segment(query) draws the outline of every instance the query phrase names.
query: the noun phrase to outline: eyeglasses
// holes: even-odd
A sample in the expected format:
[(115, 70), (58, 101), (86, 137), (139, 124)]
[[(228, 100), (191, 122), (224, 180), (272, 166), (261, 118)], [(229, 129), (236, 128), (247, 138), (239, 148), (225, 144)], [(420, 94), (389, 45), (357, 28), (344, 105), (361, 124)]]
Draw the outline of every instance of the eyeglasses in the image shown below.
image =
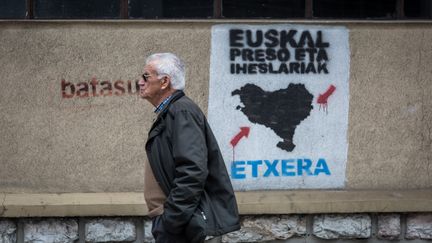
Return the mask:
[(148, 82), (148, 78), (152, 75), (148, 74), (142, 74), (142, 79), (143, 77), (144, 82)]

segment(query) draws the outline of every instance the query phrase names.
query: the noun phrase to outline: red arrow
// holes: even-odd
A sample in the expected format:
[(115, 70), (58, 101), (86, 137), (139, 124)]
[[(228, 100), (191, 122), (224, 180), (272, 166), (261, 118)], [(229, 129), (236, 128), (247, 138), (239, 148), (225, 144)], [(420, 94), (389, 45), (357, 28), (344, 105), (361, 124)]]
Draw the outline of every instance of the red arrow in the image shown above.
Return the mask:
[(250, 131), (250, 127), (240, 127), (240, 132), (236, 135), (234, 136), (230, 142), (233, 147), (233, 148), (237, 145), (241, 138), (245, 136), (246, 137), (248, 137)]
[(327, 105), (328, 100), (329, 96), (331, 96), (336, 89), (336, 87), (332, 85), (331, 84), (327, 90), (324, 94), (320, 94), (318, 98), (317, 103), (321, 105)]

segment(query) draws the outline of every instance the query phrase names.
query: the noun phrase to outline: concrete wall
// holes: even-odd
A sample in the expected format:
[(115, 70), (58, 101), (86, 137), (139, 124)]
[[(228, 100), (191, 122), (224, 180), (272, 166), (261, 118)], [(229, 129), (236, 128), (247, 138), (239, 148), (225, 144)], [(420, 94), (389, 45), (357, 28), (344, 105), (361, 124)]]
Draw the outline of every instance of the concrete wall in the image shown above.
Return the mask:
[(349, 146), (347, 177), (347, 187), (352, 189), (369, 188), (430, 188), (432, 184), (432, 178), (430, 174), (432, 167), (432, 111), (431, 106), (432, 82), (432, 67), (431, 63), (432, 51), (432, 43), (428, 41), (431, 37), (431, 25), (406, 25), (351, 25), (351, 68), (350, 91)]
[[(2, 168), (0, 175), (1, 192), (43, 192), (47, 193), (70, 192), (109, 192), (142, 191), (144, 178), (143, 163), (146, 158), (144, 146), (153, 116), (152, 107), (134, 95), (127, 94), (127, 80), (135, 81), (142, 73), (142, 69), (145, 58), (149, 53), (165, 51), (176, 52), (188, 63), (188, 78), (187, 91), (204, 110), (206, 105), (209, 53), (209, 25), (196, 24), (165, 24), (147, 23), (135, 24), (113, 23), (19, 23), (13, 24), (4, 22), (0, 24), (1, 62), (1, 129), (2, 139), (0, 149)], [(113, 83), (117, 80), (125, 81), (126, 94), (83, 98), (63, 98), (61, 90), (61, 80), (75, 84), (89, 81), (95, 77), (99, 82), (107, 80)], [(101, 85), (95, 88), (100, 94)]]
[[(0, 192), (33, 194), (72, 193), (141, 192), (143, 187), (143, 164), (146, 159), (144, 145), (153, 117), (152, 107), (135, 94), (128, 94), (128, 80), (132, 80), (131, 93), (135, 91), (134, 82), (142, 72), (145, 56), (154, 52), (175, 52), (186, 61), (187, 69), (186, 93), (206, 112), (208, 101), (208, 91), (211, 27), (219, 22), (155, 22), (151, 21), (123, 22), (98, 21), (90, 22), (14, 22), (2, 21), (0, 25), (0, 114), (0, 164)], [(345, 187), (345, 191), (368, 190), (393, 190), (432, 189), (432, 79), (432, 23), (302, 23), (310, 24), (346, 26), (349, 30), (349, 41), (351, 57), (348, 138), (349, 145)], [(97, 97), (92, 96), (92, 87), (88, 87), (90, 97), (67, 97), (72, 93), (68, 85), (64, 96), (61, 91), (63, 85), (73, 84), (78, 91), (79, 82), (89, 82), (94, 78), (98, 83), (95, 87)], [(109, 81), (112, 85), (120, 79), (125, 91), (114, 89), (111, 95), (100, 82)]]

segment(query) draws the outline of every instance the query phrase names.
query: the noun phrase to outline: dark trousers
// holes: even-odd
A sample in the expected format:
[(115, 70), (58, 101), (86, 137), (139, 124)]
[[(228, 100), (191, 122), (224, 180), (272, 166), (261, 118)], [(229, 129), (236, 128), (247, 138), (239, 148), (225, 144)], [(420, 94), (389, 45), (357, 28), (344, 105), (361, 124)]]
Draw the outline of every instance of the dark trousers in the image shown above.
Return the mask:
[(165, 228), (161, 221), (161, 216), (158, 216), (153, 218), (152, 223), (152, 233), (156, 243), (187, 243), (189, 242), (184, 234), (173, 234), (168, 232)]

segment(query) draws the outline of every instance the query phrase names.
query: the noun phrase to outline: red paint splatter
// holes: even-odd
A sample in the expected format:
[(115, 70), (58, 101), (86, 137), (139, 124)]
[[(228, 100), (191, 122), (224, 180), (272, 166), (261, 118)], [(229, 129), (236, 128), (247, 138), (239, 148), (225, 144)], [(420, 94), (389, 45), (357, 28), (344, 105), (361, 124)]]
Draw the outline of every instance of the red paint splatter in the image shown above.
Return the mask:
[(243, 137), (248, 137), (250, 130), (250, 128), (248, 127), (240, 127), (240, 132), (233, 137), (230, 143), (234, 147), (238, 144), (239, 140)]
[(250, 127), (240, 127), (240, 132), (234, 136), (230, 142), (233, 148), (233, 161), (235, 161), (235, 155), (234, 151), (236, 146), (240, 140), (244, 137), (248, 137), (250, 131)]
[(328, 112), (328, 98), (333, 94), (336, 89), (337, 88), (333, 85), (330, 85), (328, 89), (322, 94), (319, 95), (317, 102), (320, 106), (320, 111), (322, 106), (323, 108), (323, 109), (327, 114)]

